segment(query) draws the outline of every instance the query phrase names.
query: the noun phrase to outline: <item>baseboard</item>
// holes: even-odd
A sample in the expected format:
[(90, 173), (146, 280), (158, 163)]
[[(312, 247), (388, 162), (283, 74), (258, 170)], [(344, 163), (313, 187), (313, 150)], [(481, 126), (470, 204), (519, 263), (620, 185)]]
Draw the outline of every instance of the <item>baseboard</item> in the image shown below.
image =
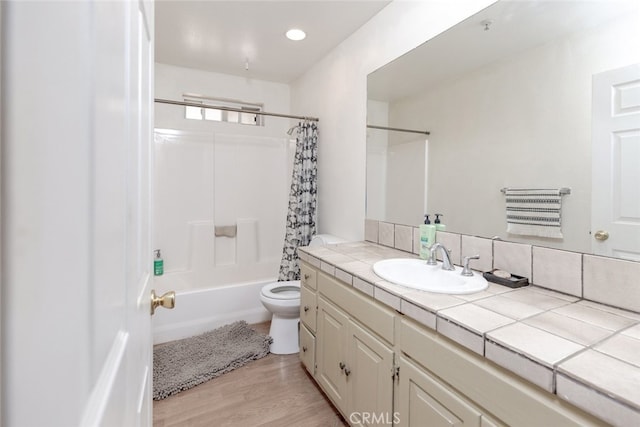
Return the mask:
[(271, 317), (271, 313), (261, 308), (241, 311), (205, 318), (201, 318), (188, 321), (170, 324), (154, 328), (153, 337), (154, 344), (177, 340), (200, 334), (237, 321), (243, 320), (250, 324), (268, 321)]

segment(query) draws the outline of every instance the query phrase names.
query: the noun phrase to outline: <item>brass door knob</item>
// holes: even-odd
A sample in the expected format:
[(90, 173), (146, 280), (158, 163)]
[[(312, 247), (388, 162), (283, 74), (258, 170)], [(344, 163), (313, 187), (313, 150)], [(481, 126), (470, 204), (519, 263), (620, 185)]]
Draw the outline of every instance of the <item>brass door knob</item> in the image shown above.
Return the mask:
[(608, 239), (609, 238), (609, 234), (608, 232), (603, 230), (598, 230), (594, 235), (595, 239), (600, 241), (604, 241)]
[(166, 293), (159, 297), (155, 294), (155, 290), (151, 290), (151, 307), (150, 311), (152, 316), (155, 312), (155, 309), (160, 306), (169, 309), (173, 309), (175, 306), (175, 292), (173, 291), (166, 292)]

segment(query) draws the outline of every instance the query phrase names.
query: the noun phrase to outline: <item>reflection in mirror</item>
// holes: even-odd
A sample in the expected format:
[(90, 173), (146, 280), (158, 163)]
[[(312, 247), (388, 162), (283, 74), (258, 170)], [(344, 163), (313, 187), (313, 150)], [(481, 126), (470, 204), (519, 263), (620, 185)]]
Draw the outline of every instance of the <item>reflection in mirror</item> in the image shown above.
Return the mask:
[[(414, 224), (423, 217), (421, 213), (426, 211), (427, 137), (426, 132), (414, 131), (407, 132), (396, 130), (391, 130), (367, 128), (367, 194), (366, 203), (367, 215), (371, 218), (384, 218), (388, 221), (403, 224)], [(369, 100), (368, 107), (368, 118), (379, 124), (386, 122), (388, 114), (387, 104)]]
[[(368, 129), (367, 188), (367, 218), (417, 225), (425, 212), (442, 212), (449, 231), (578, 251), (640, 260), (640, 114), (640, 64), (640, 49), (639, 2), (635, 1), (500, 1), (368, 76), (368, 124), (430, 130), (424, 152), (425, 165), (421, 170), (416, 155), (408, 155), (412, 160), (399, 160), (390, 171), (390, 161), (381, 162), (381, 147), (391, 148), (408, 143), (407, 136), (386, 131), (383, 137)], [(524, 236), (507, 233), (504, 188), (571, 188), (571, 194), (562, 198), (562, 239)], [(621, 114), (628, 118), (625, 129), (598, 130), (598, 124), (611, 121), (597, 115), (617, 109), (616, 105), (592, 106), (592, 99), (604, 98), (604, 102), (619, 102)], [(617, 178), (609, 185), (599, 178), (601, 164), (615, 165), (607, 174)], [(419, 180), (420, 174), (427, 179), (424, 191), (401, 186)], [(596, 240), (591, 231), (608, 230), (610, 237), (607, 241)], [(605, 151), (612, 159), (601, 158), (596, 144), (613, 147)], [(598, 210), (615, 213), (613, 220), (602, 220)], [(606, 97), (596, 94), (597, 85), (603, 86)], [(628, 236), (626, 243), (616, 243), (616, 237)], [(596, 192), (615, 190), (603, 197)], [(606, 136), (595, 138), (597, 131)], [(618, 228), (624, 224), (635, 228)]]

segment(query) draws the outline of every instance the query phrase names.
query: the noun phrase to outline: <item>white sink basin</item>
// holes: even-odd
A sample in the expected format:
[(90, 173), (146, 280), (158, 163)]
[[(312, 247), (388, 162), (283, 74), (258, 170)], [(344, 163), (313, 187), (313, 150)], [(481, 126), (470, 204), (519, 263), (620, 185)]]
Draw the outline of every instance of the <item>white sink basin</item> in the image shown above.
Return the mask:
[(384, 279), (395, 284), (411, 288), (430, 292), (450, 294), (468, 294), (482, 291), (488, 287), (488, 283), (481, 274), (473, 271), (473, 276), (461, 276), (462, 267), (455, 266), (455, 271), (443, 270), (441, 262), (434, 266), (426, 264), (426, 260), (418, 259), (401, 258), (384, 260), (376, 262), (373, 267), (375, 273)]

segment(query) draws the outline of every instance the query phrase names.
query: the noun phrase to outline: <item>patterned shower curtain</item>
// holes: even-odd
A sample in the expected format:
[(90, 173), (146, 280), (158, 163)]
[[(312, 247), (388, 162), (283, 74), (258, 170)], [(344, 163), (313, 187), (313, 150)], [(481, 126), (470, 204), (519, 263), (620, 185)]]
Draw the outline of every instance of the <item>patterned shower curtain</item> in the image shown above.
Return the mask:
[(278, 281), (298, 280), (300, 276), (297, 247), (308, 245), (316, 231), (317, 170), (317, 146), (318, 130), (315, 122), (306, 121), (298, 124), (294, 162), (287, 217), (287, 225)]

